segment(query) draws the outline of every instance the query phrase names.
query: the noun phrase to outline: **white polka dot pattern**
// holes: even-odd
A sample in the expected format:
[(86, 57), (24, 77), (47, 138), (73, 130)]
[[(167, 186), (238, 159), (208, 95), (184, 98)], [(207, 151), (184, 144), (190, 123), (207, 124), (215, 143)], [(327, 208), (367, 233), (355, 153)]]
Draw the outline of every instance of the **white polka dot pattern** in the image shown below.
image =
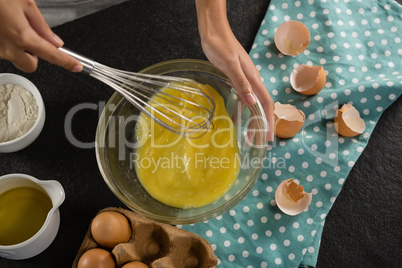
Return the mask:
[[(271, 166), (263, 169), (260, 179), (251, 192), (242, 202), (220, 218), (190, 226), (181, 227), (203, 236), (212, 244), (219, 261), (219, 267), (286, 267), (315, 266), (319, 250), (320, 241), (325, 219), (345, 181), (349, 172), (364, 149), (376, 124), (384, 110), (402, 94), (402, 48), (400, 34), (402, 30), (402, 7), (392, 0), (382, 1), (317, 0), (293, 1), (272, 0), (250, 52), (252, 58), (274, 100), (283, 103), (290, 103), (305, 112), (306, 118), (302, 131), (292, 138), (284, 140), (278, 139), (268, 147), (267, 156)], [(304, 52), (295, 57), (283, 56), (276, 48), (274, 42), (275, 31), (284, 21), (297, 20), (305, 24), (310, 30), (311, 42)], [(280, 182), (289, 178), (293, 178), (304, 187), (305, 191), (313, 194), (312, 203), (304, 212), (295, 216), (284, 215), (278, 208), (274, 199), (274, 193)], [(290, 85), (289, 78), (291, 71), (301, 64), (323, 65), (327, 75), (327, 82), (323, 90), (316, 96), (306, 97), (295, 92)], [(348, 101), (353, 104), (366, 122), (366, 128), (363, 134), (352, 138), (340, 137), (335, 130), (333, 120), (336, 110)]]

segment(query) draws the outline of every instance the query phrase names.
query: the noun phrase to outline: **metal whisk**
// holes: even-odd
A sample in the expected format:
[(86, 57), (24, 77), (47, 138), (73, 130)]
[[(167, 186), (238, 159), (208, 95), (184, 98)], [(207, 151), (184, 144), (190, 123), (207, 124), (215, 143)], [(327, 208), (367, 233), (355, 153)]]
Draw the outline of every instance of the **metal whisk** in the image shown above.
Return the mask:
[(144, 74), (124, 71), (105, 66), (75, 52), (65, 48), (58, 48), (63, 52), (79, 60), (83, 66), (83, 73), (87, 74), (99, 80), (108, 85), (118, 92), (131, 103), (150, 118), (165, 128), (180, 135), (191, 138), (196, 138), (205, 134), (211, 126), (212, 119), (215, 111), (215, 101), (209, 89), (201, 84), (191, 79), (169, 76)]

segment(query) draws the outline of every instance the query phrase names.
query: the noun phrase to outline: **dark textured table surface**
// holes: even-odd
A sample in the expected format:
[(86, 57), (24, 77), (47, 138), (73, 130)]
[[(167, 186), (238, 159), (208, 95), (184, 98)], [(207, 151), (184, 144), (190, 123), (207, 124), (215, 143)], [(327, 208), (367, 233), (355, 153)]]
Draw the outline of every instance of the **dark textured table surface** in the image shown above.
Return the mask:
[[(13, 261), (0, 258), (0, 268), (23, 267), (70, 267), (79, 248), (90, 221), (98, 210), (111, 206), (125, 207), (112, 193), (105, 184), (97, 166), (94, 148), (80, 149), (71, 144), (65, 134), (64, 125), (68, 112), (77, 105), (91, 102), (99, 107), (113, 94), (112, 90), (91, 78), (80, 74), (74, 74), (41, 61), (36, 73), (26, 74), (19, 71), (6, 61), (0, 61), (0, 71), (20, 74), (31, 80), (41, 91), (46, 107), (47, 117), (43, 131), (37, 140), (27, 148), (19, 152), (0, 155), (0, 175), (11, 173), (24, 173), (46, 180), (58, 180), (65, 188), (66, 198), (61, 208), (61, 223), (58, 235), (52, 245), (40, 255), (24, 261)], [(353, 168), (339, 196), (327, 217), (322, 238), (317, 267), (402, 267), (402, 228), (400, 223), (402, 211), (402, 140), (401, 136), (402, 108), (400, 98), (383, 114), (372, 135), (368, 145)], [(138, 0), (125, 3), (55, 28), (55, 32), (63, 38), (66, 46), (107, 65), (127, 70), (136, 71), (162, 61), (180, 58), (206, 59), (201, 49), (197, 28), (195, 7), (193, 1), (183, 0), (178, 1)], [(264, 0), (245, 1), (233, 0), (228, 2), (228, 14), (233, 31), (246, 50), (250, 49), (269, 2)], [(99, 110), (85, 109), (76, 114), (72, 121), (72, 132), (78, 140), (89, 143), (94, 141)]]

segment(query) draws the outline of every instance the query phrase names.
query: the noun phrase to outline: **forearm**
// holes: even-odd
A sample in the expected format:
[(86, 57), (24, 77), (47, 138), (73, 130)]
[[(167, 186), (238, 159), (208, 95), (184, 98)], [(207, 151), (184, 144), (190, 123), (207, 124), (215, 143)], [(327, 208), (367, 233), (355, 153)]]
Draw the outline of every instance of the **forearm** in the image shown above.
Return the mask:
[(228, 33), (232, 34), (232, 33), (227, 17), (226, 4), (226, 0), (195, 0), (197, 12), (198, 23), (198, 27), (201, 39), (206, 39), (209, 37), (216, 35), (225, 35)]

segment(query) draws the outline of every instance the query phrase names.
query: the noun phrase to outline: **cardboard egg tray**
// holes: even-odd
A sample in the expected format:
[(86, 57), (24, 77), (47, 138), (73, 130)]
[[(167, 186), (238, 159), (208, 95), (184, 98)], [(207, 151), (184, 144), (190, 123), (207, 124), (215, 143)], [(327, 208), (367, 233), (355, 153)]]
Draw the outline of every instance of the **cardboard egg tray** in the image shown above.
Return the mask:
[[(128, 262), (135, 261), (140, 261), (152, 268), (193, 268), (191, 267), (203, 268), (216, 267), (217, 263), (217, 259), (214, 255), (211, 245), (206, 240), (195, 234), (164, 223), (159, 223), (146, 218), (131, 211), (120, 208), (109, 207), (99, 211), (98, 214), (107, 211), (115, 211), (121, 213), (129, 220), (132, 231), (132, 236), (128, 242), (119, 244), (114, 247), (111, 252), (115, 259), (116, 263), (116, 267), (120, 267)], [(102, 248), (93, 238), (91, 233), (90, 226), (79, 249), (72, 267), (76, 268), (79, 260), (83, 253), (92, 248)]]

